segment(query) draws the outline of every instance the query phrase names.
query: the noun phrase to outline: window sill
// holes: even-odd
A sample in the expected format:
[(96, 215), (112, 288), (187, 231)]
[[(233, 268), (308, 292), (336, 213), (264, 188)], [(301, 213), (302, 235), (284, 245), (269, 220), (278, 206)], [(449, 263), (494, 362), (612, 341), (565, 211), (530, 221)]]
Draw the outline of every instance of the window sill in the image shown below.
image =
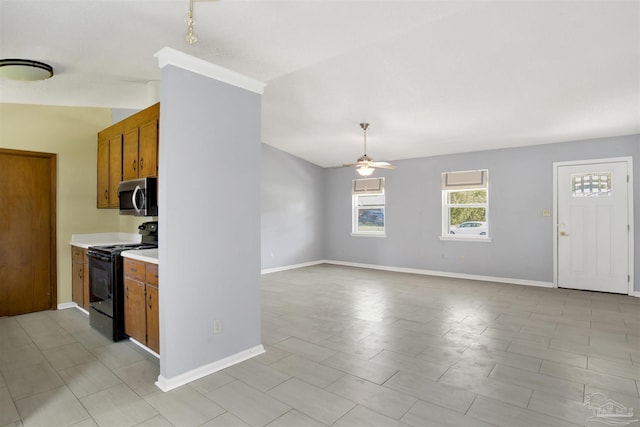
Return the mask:
[(359, 232), (361, 233), (355, 232), (351, 232), (351, 236), (358, 237), (371, 237), (382, 238), (386, 238), (386, 233), (367, 233)]
[(439, 236), (440, 241), (453, 241), (474, 242), (490, 243), (493, 240), (489, 237), (484, 236), (478, 237), (461, 237), (443, 236)]

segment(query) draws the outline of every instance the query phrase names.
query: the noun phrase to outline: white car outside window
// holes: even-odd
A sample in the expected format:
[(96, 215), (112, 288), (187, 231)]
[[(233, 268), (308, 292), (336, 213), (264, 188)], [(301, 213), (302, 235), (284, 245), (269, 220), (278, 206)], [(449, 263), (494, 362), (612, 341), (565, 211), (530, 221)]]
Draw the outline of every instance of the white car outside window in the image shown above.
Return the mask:
[(487, 235), (487, 226), (486, 222), (474, 221), (467, 221), (462, 223), (455, 226), (450, 227), (450, 234), (459, 235)]

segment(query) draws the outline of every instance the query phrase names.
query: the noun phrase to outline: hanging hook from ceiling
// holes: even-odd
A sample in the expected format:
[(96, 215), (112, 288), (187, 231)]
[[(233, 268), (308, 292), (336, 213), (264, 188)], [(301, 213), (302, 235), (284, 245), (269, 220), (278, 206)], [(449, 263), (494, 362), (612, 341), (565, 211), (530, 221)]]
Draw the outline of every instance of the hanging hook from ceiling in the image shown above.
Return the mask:
[(193, 16), (193, 0), (189, 0), (189, 9), (188, 16), (185, 21), (187, 25), (187, 34), (185, 38), (188, 43), (192, 45), (198, 41), (198, 39), (194, 32), (194, 28), (195, 22)]

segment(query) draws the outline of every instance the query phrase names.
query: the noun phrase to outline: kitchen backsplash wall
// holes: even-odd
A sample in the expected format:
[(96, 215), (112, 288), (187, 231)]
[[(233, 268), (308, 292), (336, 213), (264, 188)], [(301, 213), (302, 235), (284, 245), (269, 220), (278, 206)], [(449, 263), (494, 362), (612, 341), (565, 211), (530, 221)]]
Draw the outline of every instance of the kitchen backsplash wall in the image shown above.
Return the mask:
[(117, 231), (127, 233), (132, 233), (137, 234), (139, 225), (145, 222), (152, 221), (159, 221), (159, 217), (139, 217), (128, 215), (119, 215), (118, 210), (112, 210), (118, 217), (118, 222), (119, 226)]

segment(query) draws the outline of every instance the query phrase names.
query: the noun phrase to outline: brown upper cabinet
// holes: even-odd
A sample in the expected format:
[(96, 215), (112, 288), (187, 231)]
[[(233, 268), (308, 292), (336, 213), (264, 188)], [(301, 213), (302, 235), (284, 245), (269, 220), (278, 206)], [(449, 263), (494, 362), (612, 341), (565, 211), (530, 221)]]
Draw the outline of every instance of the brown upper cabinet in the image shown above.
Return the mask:
[(98, 139), (97, 172), (98, 187), (97, 196), (97, 204), (98, 208), (119, 208), (118, 189), (119, 182), (122, 180), (122, 135), (118, 134), (100, 133)]
[(123, 169), (123, 180), (138, 179), (138, 165), (139, 143), (139, 131), (138, 126), (129, 130), (123, 135), (123, 146), (122, 151), (124, 164)]
[(110, 137), (109, 142), (109, 207), (114, 208), (119, 208), (119, 199), (118, 188), (119, 184), (122, 179), (122, 134), (115, 134)]
[(158, 175), (158, 152), (159, 102), (109, 127), (98, 133), (98, 158), (97, 171), (98, 175), (97, 204), (98, 208), (119, 208), (118, 191), (118, 185), (121, 181)]
[(157, 118), (152, 118), (151, 120), (127, 131), (123, 136), (123, 179), (126, 180), (153, 176), (157, 176), (158, 138), (158, 122)]
[(97, 149), (97, 208), (109, 208), (109, 194), (110, 190), (109, 181), (109, 141), (108, 137), (99, 135)]

